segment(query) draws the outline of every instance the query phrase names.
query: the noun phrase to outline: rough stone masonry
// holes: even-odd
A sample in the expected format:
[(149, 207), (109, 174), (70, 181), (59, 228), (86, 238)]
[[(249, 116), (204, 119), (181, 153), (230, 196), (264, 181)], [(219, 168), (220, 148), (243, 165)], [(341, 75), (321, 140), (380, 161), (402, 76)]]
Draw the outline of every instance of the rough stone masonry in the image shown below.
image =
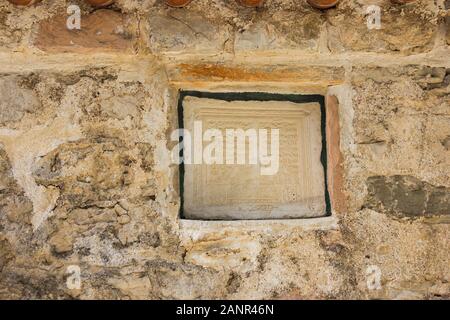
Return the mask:
[[(266, 0), (261, 8), (245, 8), (232, 1), (193, 0), (185, 9), (168, 8), (162, 1), (117, 0), (112, 6), (97, 10), (78, 0), (44, 1), (24, 9), (0, 0), (0, 299), (213, 299), (217, 298), (300, 299), (376, 299), (381, 298), (450, 299), (450, 41), (449, 0), (418, 0), (401, 6), (386, 0), (341, 0), (336, 8), (322, 11), (312, 8), (306, 1)], [(191, 221), (179, 219), (180, 202), (178, 168), (169, 162), (170, 132), (177, 127), (177, 102), (180, 90), (235, 92), (313, 93), (326, 96), (330, 113), (329, 178), (333, 215), (324, 219), (255, 221)], [(80, 31), (66, 29), (67, 5), (78, 4), (82, 11)], [(366, 8), (370, 3), (381, 6), (381, 29), (366, 29)], [(81, 286), (77, 289), (68, 285), (70, 266), (79, 266)], [(378, 270), (378, 286), (371, 286), (372, 270)]]

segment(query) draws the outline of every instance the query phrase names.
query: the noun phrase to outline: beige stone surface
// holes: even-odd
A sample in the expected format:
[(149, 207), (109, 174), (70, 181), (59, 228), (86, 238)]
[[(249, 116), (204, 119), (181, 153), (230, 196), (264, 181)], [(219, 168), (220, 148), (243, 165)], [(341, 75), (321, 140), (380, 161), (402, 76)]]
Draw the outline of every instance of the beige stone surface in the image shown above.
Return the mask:
[(2, 98), (0, 104), (0, 123), (4, 124), (5, 123), (17, 121), (21, 119), (27, 112), (33, 112), (40, 108), (39, 102), (34, 92), (25, 86), (20, 86), (20, 79), (13, 76), (5, 77), (0, 80), (0, 95)]
[[(184, 214), (185, 218), (210, 219), (267, 219), (323, 216), (325, 212), (324, 170), (320, 160), (322, 145), (320, 104), (316, 103), (299, 104), (279, 101), (236, 101), (228, 102), (217, 100), (188, 97), (183, 100), (183, 107), (185, 128), (194, 134), (194, 121), (201, 121), (204, 132), (209, 129), (217, 129), (222, 133), (223, 141), (221, 150), (224, 158), (233, 157), (233, 164), (185, 164), (184, 187)], [(230, 136), (226, 134), (226, 129), (259, 130), (265, 128), (270, 136), (273, 129), (279, 129), (279, 155), (271, 166), (275, 168), (272, 175), (264, 175), (261, 169), (266, 166), (260, 162), (251, 165), (249, 155), (251, 148), (249, 138), (245, 138), (245, 148), (238, 149), (236, 138), (234, 154), (228, 155), (225, 150)], [(245, 163), (237, 165), (238, 153), (245, 153)], [(267, 151), (271, 150), (271, 139), (268, 135)], [(203, 149), (207, 148), (208, 142), (204, 142)]]
[[(326, 18), (317, 11), (306, 8), (301, 12), (296, 12), (288, 10), (280, 10), (273, 14), (266, 16), (259, 22), (252, 24), (247, 30), (235, 32), (235, 52), (249, 52), (288, 50), (301, 50), (305, 52), (315, 52), (319, 51), (321, 32)], [(301, 15), (301, 19), (297, 18)]]
[[(437, 5), (431, 1), (425, 0), (419, 0), (407, 5), (395, 5), (388, 0), (384, 0), (376, 2), (364, 0), (343, 0), (335, 10), (330, 10), (327, 27), (328, 37), (328, 46), (331, 52), (353, 51), (380, 52), (396, 51), (403, 54), (425, 52), (430, 51), (438, 34), (438, 24)], [(380, 16), (381, 24), (379, 29), (367, 29), (367, 9), (369, 5), (378, 5), (380, 9)], [(398, 19), (401, 14), (402, 19)]]
[[(51, 21), (66, 11), (66, 0), (53, 0), (22, 8), (0, 0), (0, 299), (356, 299), (450, 299), (449, 249), (450, 113), (448, 23), (444, 20), (443, 1), (417, 0), (407, 5), (394, 5), (388, 0), (341, 0), (335, 9), (320, 11), (311, 8), (306, 1), (266, 0), (262, 9), (244, 9), (234, 1), (195, 0), (183, 9), (168, 9), (162, 1), (117, 0), (108, 14), (132, 17), (133, 51), (117, 49), (117, 34), (93, 38), (113, 40), (110, 44), (84, 39), (89, 49), (69, 52), (64, 49), (45, 52), (33, 46), (43, 21)], [(204, 221), (179, 219), (180, 201), (178, 167), (170, 162), (170, 132), (178, 126), (176, 109), (179, 90), (333, 94), (339, 100), (339, 148), (342, 158), (342, 187), (345, 192), (346, 208), (330, 217), (241, 221)], [(365, 24), (365, 7), (374, 2), (382, 7), (382, 29), (368, 31)], [(67, 267), (79, 265), (83, 284), (79, 291), (66, 287)], [(379, 267), (381, 288), (372, 291), (367, 285), (372, 267)], [(84, 17), (96, 12), (82, 1), (77, 1)]]
[(222, 52), (225, 48), (225, 43), (229, 37), (229, 31), (227, 25), (222, 25), (216, 24), (210, 21), (200, 12), (172, 9), (163, 13), (153, 15), (148, 18), (148, 43), (152, 52), (174, 54), (179, 53), (204, 54)]

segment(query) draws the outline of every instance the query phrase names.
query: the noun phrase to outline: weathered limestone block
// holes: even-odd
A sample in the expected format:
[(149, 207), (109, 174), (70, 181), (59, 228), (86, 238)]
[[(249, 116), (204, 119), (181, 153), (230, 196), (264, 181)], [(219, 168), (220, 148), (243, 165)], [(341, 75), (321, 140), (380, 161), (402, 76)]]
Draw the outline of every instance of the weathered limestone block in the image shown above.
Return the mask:
[[(71, 3), (66, 3), (65, 0), (57, 0), (53, 1), (34, 1), (34, 5), (24, 6), (16, 5), (8, 1), (0, 1), (0, 52), (8, 53), (19, 51), (29, 51), (32, 37), (33, 39), (34, 28), (39, 22), (59, 13), (63, 12), (65, 13), (67, 8)], [(86, 10), (86, 6), (81, 2), (77, 3), (72, 3), (80, 6), (82, 12)]]
[[(26, 260), (25, 274), (38, 284), (41, 278), (33, 274), (32, 267), (40, 268), (42, 263), (52, 266), (53, 271), (67, 259), (74, 259), (90, 265), (115, 267), (130, 263), (133, 258), (141, 262), (157, 254), (161, 256), (167, 250), (177, 257), (175, 235), (167, 235), (168, 226), (163, 228), (164, 222), (156, 222), (158, 206), (151, 207), (155, 197), (154, 161), (153, 157), (155, 140), (152, 135), (165, 136), (165, 113), (160, 110), (151, 114), (152, 107), (163, 109), (163, 101), (153, 83), (143, 81), (147, 76), (118, 74), (110, 68), (94, 68), (73, 72), (39, 72), (17, 76), (17, 84), (37, 96), (42, 105), (38, 112), (29, 112), (18, 121), (8, 123), (8, 129), (3, 128), (0, 136), (5, 146), (5, 161), (0, 161), (0, 223), (11, 240), (12, 252), (21, 252), (21, 259)], [(24, 287), (17, 283), (26, 277), (14, 279), (21, 263), (14, 259), (14, 265), (0, 281), (0, 292), (5, 291), (3, 284), (16, 288), (9, 291), (11, 296), (23, 290), (22, 297), (44, 297), (44, 291), (37, 286)], [(56, 190), (56, 196), (47, 215), (39, 215), (33, 211), (45, 196), (40, 190), (49, 191)], [(92, 279), (92, 287), (87, 283), (85, 288), (98, 297), (107, 295), (97, 287), (106, 281), (104, 276), (98, 284)], [(23, 191), (15, 184), (15, 178), (26, 187), (25, 193), (33, 196), (33, 203), (26, 198)], [(73, 125), (80, 128), (79, 135), (65, 140)], [(34, 226), (39, 231), (31, 232), (30, 217), (41, 217)], [(15, 177), (6, 155), (6, 151), (12, 159)], [(145, 203), (145, 210), (135, 209)], [(55, 294), (58, 289), (53, 287), (48, 289)], [(60, 285), (66, 290), (63, 278)], [(56, 278), (55, 274), (50, 272), (49, 277)], [(158, 249), (164, 241), (166, 247)]]
[[(323, 299), (338, 292), (345, 292), (350, 295), (352, 294), (346, 285), (347, 281), (352, 281), (352, 266), (345, 262), (345, 257), (350, 255), (344, 246), (340, 245), (337, 239), (328, 241), (325, 246), (319, 238), (326, 237), (324, 233), (317, 231), (298, 234), (292, 234), (286, 238), (269, 236), (261, 241), (262, 250), (257, 257), (258, 263), (258, 268), (256, 272), (252, 272), (249, 277), (244, 276), (237, 292), (231, 298), (243, 298), (242, 292), (248, 291), (251, 299), (259, 299), (267, 295), (273, 298), (286, 299), (284, 298), (297, 299), (309, 297), (317, 299)], [(252, 284), (258, 282), (258, 290), (251, 290)], [(266, 234), (270, 235), (270, 228)], [(267, 282), (263, 279), (271, 279)]]
[(33, 206), (30, 200), (21, 192), (21, 193), (10, 196), (1, 201), (0, 205), (5, 206), (0, 209), (0, 212), (5, 213), (9, 221), (22, 224), (29, 224), (33, 211)]
[(225, 43), (230, 37), (227, 25), (222, 23), (215, 23), (207, 19), (199, 12), (190, 11), (188, 8), (181, 10), (172, 9), (148, 16), (148, 44), (152, 52), (156, 53), (177, 54), (208, 54), (221, 53), (224, 49)]
[(9, 261), (13, 259), (15, 254), (11, 245), (8, 240), (4, 236), (0, 235), (0, 272), (1, 272), (3, 268)]
[[(202, 122), (203, 133), (208, 129), (217, 130), (222, 134), (221, 143), (211, 153), (215, 157), (212, 164), (205, 163), (205, 156), (201, 164), (197, 162), (198, 152), (195, 145), (196, 141), (194, 136), (191, 163), (185, 165), (184, 188), (184, 216), (188, 218), (215, 219), (266, 219), (321, 216), (325, 215), (324, 169), (320, 159), (322, 148), (321, 119), (320, 105), (316, 103), (302, 103), (263, 101), (235, 101), (231, 102), (191, 97), (186, 97), (183, 102), (185, 127), (193, 135), (196, 131), (196, 121)], [(272, 163), (264, 164), (261, 158), (251, 160), (250, 153), (254, 150), (250, 142), (251, 136), (245, 136), (244, 148), (237, 149), (236, 144), (240, 140), (227, 133), (226, 129), (254, 130), (254, 142), (261, 129), (267, 129), (267, 154), (274, 156)], [(273, 153), (271, 140), (274, 129), (279, 131), (277, 154)], [(235, 140), (235, 148), (230, 155), (226, 154), (229, 139)], [(208, 155), (209, 143), (203, 141), (203, 155)], [(237, 158), (243, 154), (245, 158), (242, 164), (236, 164)], [(232, 164), (228, 163), (228, 157), (232, 158)], [(260, 135), (257, 143), (261, 143)], [(259, 145), (260, 150), (266, 148)], [(222, 180), (227, 176), (227, 182)]]
[(426, 92), (431, 96), (443, 97), (448, 100), (450, 95), (450, 68), (440, 67), (433, 67), (423, 66), (417, 70), (414, 74), (414, 81)]
[(34, 176), (38, 184), (46, 186), (57, 186), (61, 191), (60, 201), (62, 200), (69, 205), (77, 207), (81, 206), (98, 205), (119, 198), (121, 195), (134, 180), (132, 166), (135, 161), (121, 141), (117, 139), (99, 139), (91, 141), (87, 140), (64, 144), (42, 158), (36, 165), (34, 171)]
[(10, 162), (6, 153), (3, 149), (0, 149), (0, 214), (7, 218), (11, 222), (21, 224), (29, 224), (33, 208), (31, 201), (25, 196), (23, 190), (18, 185), (13, 175)]
[[(9, 70), (51, 69), (18, 76), (4, 75), (0, 79), (0, 298), (35, 299), (75, 298), (100, 299), (286, 298), (407, 298), (440, 299), (449, 297), (449, 227), (450, 150), (449, 67), (437, 65), (445, 58), (435, 52), (396, 60), (385, 54), (382, 60), (372, 53), (416, 53), (431, 50), (437, 29), (436, 6), (444, 1), (417, 0), (412, 4), (391, 7), (388, 0), (341, 0), (337, 8), (322, 12), (310, 9), (306, 1), (269, 0), (258, 10), (241, 8), (235, 1), (198, 0), (181, 10), (167, 10), (152, 1), (125, 0), (116, 2), (114, 8), (141, 16), (141, 37), (155, 53), (184, 55), (232, 53), (259, 52), (267, 64), (234, 62), (194, 60), (168, 65), (167, 74), (174, 87), (221, 90), (225, 87), (240, 90), (245, 86), (253, 89), (322, 92), (328, 86), (349, 80), (349, 103), (338, 107), (344, 129), (340, 159), (338, 141), (329, 141), (330, 169), (338, 170), (342, 159), (346, 180), (337, 184), (347, 190), (352, 207), (338, 216), (340, 229), (331, 231), (292, 229), (287, 220), (275, 227), (271, 221), (259, 221), (260, 227), (250, 232), (243, 222), (230, 221), (234, 228), (221, 228), (208, 237), (198, 237), (212, 228), (209, 221), (191, 221), (196, 227), (188, 242), (180, 242), (183, 225), (178, 219), (179, 199), (171, 196), (178, 187), (165, 157), (168, 128), (177, 125), (176, 115), (168, 115), (177, 104), (164, 77), (153, 77), (148, 56), (123, 60), (121, 54), (134, 52), (135, 35), (133, 23), (114, 11), (100, 19), (103, 10), (81, 18), (90, 23), (85, 31), (69, 33), (62, 18), (53, 15), (67, 5), (64, 0), (42, 1), (38, 6), (17, 9), (5, 1), (0, 1), (0, 50), (5, 61), (15, 60), (13, 51), (22, 50), (40, 65), (2, 65)], [(109, 54), (115, 70), (100, 68), (68, 73), (58, 68), (75, 68), (71, 61), (58, 60), (57, 53), (117, 53), (117, 60)], [(324, 48), (327, 33), (330, 57), (319, 56), (319, 67), (313, 57), (277, 56), (276, 62), (284, 59), (304, 61), (311, 65), (272, 62), (265, 52), (298, 50), (309, 54)], [(66, 265), (79, 263), (82, 270), (82, 290), (74, 294), (66, 288)], [(382, 7), (382, 29), (369, 31), (365, 23), (365, 6), (374, 2)], [(49, 202), (50, 216), (43, 216), (36, 230), (31, 229), (30, 219), (45, 194), (51, 191), (57, 196)], [(30, 26), (36, 26), (36, 41), (41, 40), (46, 55), (41, 61), (28, 50)], [(367, 267), (375, 265), (381, 269), (381, 290), (367, 289)], [(330, 122), (327, 137), (339, 135), (339, 123)], [(371, 65), (383, 64), (391, 67), (361, 67), (366, 52)], [(148, 31), (144, 17), (155, 8), (162, 10), (156, 15), (150, 14)], [(349, 57), (335, 59), (334, 53), (354, 51)], [(405, 61), (424, 65), (406, 67)], [(326, 114), (337, 114), (335, 104)], [(397, 217), (422, 217), (405, 221)], [(448, 31), (442, 40), (450, 44)], [(50, 32), (44, 38), (39, 29)], [(320, 30), (328, 20), (327, 30)]]
[(235, 236), (219, 239), (203, 239), (205, 240), (195, 242), (189, 249), (186, 255), (185, 261), (200, 266), (210, 268), (217, 270), (230, 270), (242, 272), (250, 272), (257, 269), (258, 263), (257, 258), (261, 250), (261, 244), (256, 240), (250, 237)]
[(66, 25), (67, 15), (58, 15), (41, 22), (37, 31), (37, 35), (34, 41), (34, 45), (45, 52), (54, 53), (70, 52), (79, 53), (106, 52), (113, 52), (125, 54), (129, 54), (134, 52), (134, 45), (135, 37), (132, 24), (134, 22), (128, 17), (111, 10), (102, 9), (81, 17), (81, 26), (80, 30), (69, 30)]
[(0, 190), (1, 194), (9, 193), (12, 189), (14, 192), (15, 186), (15, 181), (11, 170), (11, 166), (8, 157), (6, 153), (3, 149), (0, 149)]
[(368, 189), (368, 196), (365, 206), (377, 211), (403, 217), (414, 217), (438, 215), (450, 215), (450, 188), (446, 188), (441, 186), (435, 186), (417, 179), (411, 176), (392, 176), (388, 177), (378, 176), (374, 176), (367, 179)]
[(137, 146), (139, 150), (139, 154), (141, 159), (141, 168), (146, 172), (151, 172), (153, 168), (154, 164), (154, 148), (148, 143), (138, 143)]
[(35, 21), (38, 20), (44, 16), (46, 12), (51, 11), (52, 4), (45, 4), (45, 9), (41, 8), (37, 8), (34, 6), (26, 8), (16, 6), (7, 1), (2, 1), (0, 4), (0, 51), (7, 52), (20, 46), (29, 37), (32, 26)]
[(356, 67), (352, 75), (352, 81), (357, 87), (357, 98), (360, 103), (364, 101), (367, 106), (372, 100), (374, 105), (380, 105), (379, 110), (401, 111), (411, 114), (415, 114), (427, 112), (432, 112), (438, 114), (449, 114), (450, 110), (447, 105), (450, 79), (449, 72), (446, 67), (436, 67), (411, 65), (402, 67)]
[(119, 277), (113, 278), (108, 279), (108, 283), (113, 287), (118, 290), (127, 297), (131, 299), (136, 299), (140, 300), (145, 299), (150, 299), (152, 291), (152, 287), (149, 279), (145, 273), (140, 275), (127, 275)]
[(392, 4), (387, 0), (380, 4), (381, 10), (381, 29), (368, 29), (367, 24), (367, 16), (366, 11), (371, 2), (362, 0), (356, 3), (352, 0), (345, 0), (340, 2), (336, 10), (329, 10), (328, 19), (328, 46), (332, 52), (355, 51), (388, 52), (415, 53), (428, 51), (432, 48), (436, 34), (438, 30), (438, 24), (437, 7), (428, 1), (416, 1), (410, 4), (402, 6)]
[(139, 104), (138, 97), (128, 96), (120, 97), (114, 96), (109, 99), (103, 102), (102, 106), (102, 110), (107, 116), (121, 120), (125, 119), (126, 117), (137, 118), (139, 115)]
[(428, 180), (426, 181), (433, 181), (433, 183), (443, 185), (449, 187), (450, 171), (450, 115), (437, 115), (435, 116), (429, 116), (424, 123), (423, 151), (422, 155), (421, 168), (422, 176)]
[(162, 242), (161, 243), (161, 238), (158, 232), (146, 232), (139, 236), (139, 243), (141, 243), (147, 246), (149, 246), (155, 248), (161, 246)]
[(445, 68), (415, 67), (401, 68), (364, 68), (360, 70), (355, 70), (353, 81), (355, 86), (353, 101), (355, 112), (354, 124), (355, 140), (358, 145), (358, 158), (363, 169), (373, 174), (384, 175), (409, 174), (434, 184), (448, 186), (449, 176), (449, 167), (448, 152), (445, 147), (445, 139), (450, 135), (449, 124), (450, 109), (448, 108), (449, 96), (446, 92), (448, 87), (448, 75)]
[[(3, 148), (0, 148), (0, 297), (3, 299), (10, 299), (13, 297), (26, 297), (26, 291), (21, 287), (20, 282), (26, 278), (17, 275), (19, 271), (22, 260), (27, 260), (28, 267), (30, 265), (30, 258), (29, 253), (35, 249), (32, 244), (33, 240), (30, 224), (32, 206), (31, 202), (24, 194), (23, 190), (17, 183), (14, 177), (9, 159)], [(28, 277), (31, 277), (31, 272), (27, 270)]]
[[(0, 296), (4, 299), (69, 299), (70, 297), (63, 291), (67, 288), (66, 285), (64, 275), (64, 271), (60, 272), (51, 271), (36, 267), (30, 264), (30, 260), (28, 260), (26, 264), (17, 265), (13, 268), (9, 268), (0, 275), (1, 279), (0, 284)], [(8, 290), (8, 294), (3, 293)]]
[(54, 253), (61, 254), (66, 253), (72, 251), (73, 247), (73, 234), (74, 230), (70, 225), (66, 224), (65, 227), (59, 229), (53, 234), (49, 240), (49, 244), (53, 247), (51, 248), (56, 252)]
[[(110, 270), (114, 268), (122, 268), (130, 270), (134, 273), (143, 270), (145, 263), (156, 256), (172, 259), (176, 259), (181, 253), (174, 248), (173, 235), (168, 235), (169, 230), (162, 227), (165, 222), (156, 218), (156, 214), (147, 201), (146, 206), (142, 205), (131, 204), (127, 215), (118, 215), (116, 209), (125, 199), (113, 202), (107, 207), (94, 206), (74, 209), (59, 207), (51, 218), (49, 224), (51, 228), (49, 232), (52, 256), (56, 258), (78, 259), (83, 265), (96, 266), (98, 270), (106, 267)], [(125, 225), (121, 224), (119, 219), (125, 216), (130, 216), (130, 222)], [(103, 277), (102, 281), (106, 281), (113, 274), (108, 274)], [(135, 265), (129, 269), (130, 263)]]
[(317, 11), (287, 11), (279, 10), (270, 15), (262, 17), (247, 29), (242, 31), (236, 31), (235, 36), (235, 52), (258, 51), (291, 50), (303, 50), (307, 52), (316, 52), (318, 49), (322, 26), (325, 20), (323, 16)]
[[(438, 296), (433, 296), (433, 286), (449, 280), (449, 272), (448, 268), (449, 260), (448, 252), (449, 240), (449, 229), (447, 224), (429, 226), (423, 223), (421, 219), (413, 220), (408, 220), (393, 218), (390, 214), (379, 213), (372, 210), (362, 210), (345, 219), (345, 224), (349, 227), (348, 232), (344, 232), (344, 236), (351, 244), (351, 259), (353, 263), (348, 270), (352, 270), (354, 286), (365, 298), (377, 299), (383, 297), (390, 299), (396, 298), (402, 292), (417, 296), (423, 299), (442, 299)], [(369, 266), (377, 266), (381, 272), (381, 290), (370, 290), (367, 286), (367, 270)], [(339, 265), (343, 262), (339, 254)], [(408, 181), (406, 177), (399, 181)]]
[(0, 12), (0, 48), (3, 49), (9, 49), (15, 46), (20, 42), (21, 36), (21, 32), (19, 31), (15, 31), (8, 26), (7, 21), (8, 13), (2, 10)]
[[(156, 258), (150, 260), (145, 263), (146, 267), (146, 273), (152, 285), (152, 296), (156, 299), (168, 299), (172, 298), (182, 299), (195, 296), (200, 299), (213, 299), (224, 295), (226, 291), (225, 287), (227, 279), (226, 274), (208, 268), (204, 268), (188, 263), (181, 263)], [(203, 280), (208, 279), (208, 281)]]
[(0, 125), (4, 125), (10, 122), (16, 122), (22, 119), (25, 114), (34, 112), (38, 110), (40, 106), (40, 102), (34, 91), (20, 85), (20, 78), (15, 76), (6, 76), (0, 78)]
[(80, 225), (94, 224), (104, 222), (117, 222), (117, 215), (113, 209), (107, 208), (90, 208), (82, 209), (78, 208), (73, 210), (72, 210), (68, 216), (68, 221), (72, 221), (77, 224)]

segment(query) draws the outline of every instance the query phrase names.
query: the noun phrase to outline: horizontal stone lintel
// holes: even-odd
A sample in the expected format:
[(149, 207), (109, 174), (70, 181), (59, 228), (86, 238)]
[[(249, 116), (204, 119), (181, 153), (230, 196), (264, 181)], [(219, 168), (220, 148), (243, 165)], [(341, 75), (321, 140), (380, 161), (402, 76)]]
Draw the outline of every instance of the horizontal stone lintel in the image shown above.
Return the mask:
[(291, 66), (261, 66), (247, 67), (243, 65), (223, 64), (194, 64), (182, 63), (173, 68), (168, 68), (168, 73), (170, 81), (179, 85), (196, 83), (201, 85), (203, 84), (220, 82), (221, 83), (276, 83), (278, 82), (303, 84), (313, 86), (326, 86), (342, 84), (344, 82), (345, 72), (344, 68), (340, 67), (325, 67), (305, 66), (301, 67)]

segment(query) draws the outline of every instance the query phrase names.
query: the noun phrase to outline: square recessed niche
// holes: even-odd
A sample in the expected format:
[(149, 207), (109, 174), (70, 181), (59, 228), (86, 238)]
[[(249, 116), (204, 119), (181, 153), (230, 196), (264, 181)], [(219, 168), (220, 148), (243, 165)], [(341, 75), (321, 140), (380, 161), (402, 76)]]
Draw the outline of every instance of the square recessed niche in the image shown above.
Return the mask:
[[(292, 95), (261, 93), (215, 93), (182, 91), (180, 95), (178, 110), (180, 128), (184, 128), (191, 136), (180, 138), (180, 142), (189, 138), (191, 144), (190, 163), (181, 163), (180, 168), (181, 218), (196, 220), (243, 220), (292, 219), (322, 217), (330, 215), (331, 211), (327, 187), (326, 166), (325, 116), (324, 97), (319, 95)], [(209, 129), (222, 133), (222, 156), (214, 159), (223, 159), (222, 163), (205, 163), (204, 159), (195, 158), (194, 152), (199, 154), (198, 143), (201, 135), (201, 153), (206, 150), (216, 136), (203, 139), (203, 134)], [(272, 162), (260, 163), (259, 148), (266, 146), (265, 150), (271, 155), (272, 140), (271, 133), (275, 128), (279, 133), (278, 143), (279, 147), (278, 166), (274, 165), (276, 157), (272, 157)], [(238, 151), (238, 138), (229, 134), (240, 129), (248, 134), (256, 131), (256, 135), (245, 135), (244, 143)], [(257, 151), (253, 148), (257, 161), (250, 162), (251, 141), (256, 137), (257, 143)], [(237, 163), (238, 152), (245, 154), (244, 163)], [(260, 139), (259, 132), (267, 133), (267, 145)], [(233, 150), (233, 163), (227, 163), (227, 155)], [(234, 141), (234, 148), (227, 149), (229, 141)], [(179, 154), (186, 160), (186, 148)], [(267, 168), (266, 173), (262, 174), (262, 168)]]

